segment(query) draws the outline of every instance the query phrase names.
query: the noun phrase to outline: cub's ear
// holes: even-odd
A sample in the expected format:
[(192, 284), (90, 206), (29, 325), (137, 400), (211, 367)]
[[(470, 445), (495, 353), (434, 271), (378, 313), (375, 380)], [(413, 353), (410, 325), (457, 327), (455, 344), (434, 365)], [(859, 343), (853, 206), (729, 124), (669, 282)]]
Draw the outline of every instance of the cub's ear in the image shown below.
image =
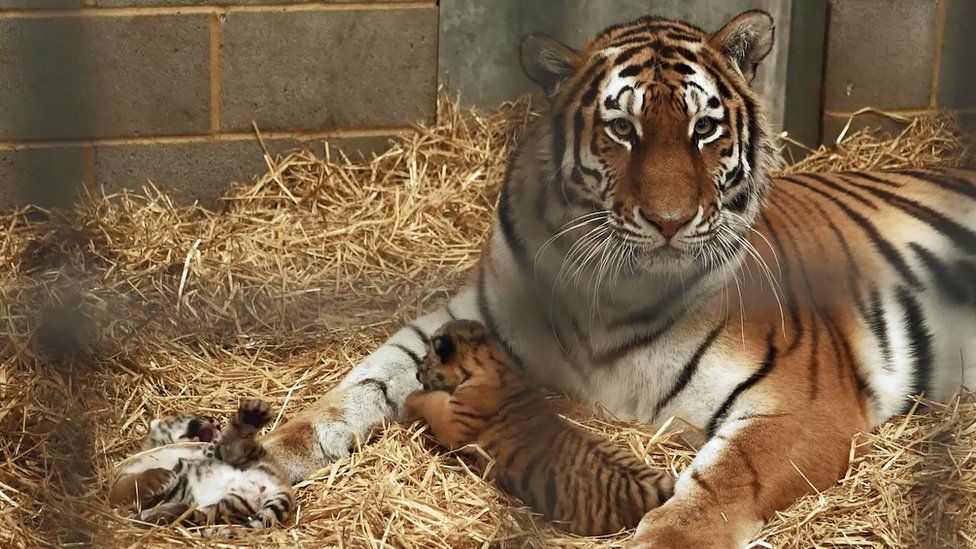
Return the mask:
[(720, 30), (712, 35), (709, 42), (715, 48), (721, 52), (737, 66), (747, 81), (751, 83), (754, 77), (759, 64), (771, 50), (774, 42), (774, 21), (769, 13), (759, 10), (751, 10), (738, 15), (730, 21)]
[(431, 345), (434, 351), (442, 363), (448, 362), (453, 357), (455, 350), (454, 340), (449, 335), (435, 335), (431, 341)]
[(523, 37), (520, 46), (520, 54), (521, 64), (526, 75), (543, 89), (548, 97), (553, 97), (561, 84), (575, 72), (582, 60), (579, 52), (565, 45), (553, 37), (540, 33), (532, 33)]

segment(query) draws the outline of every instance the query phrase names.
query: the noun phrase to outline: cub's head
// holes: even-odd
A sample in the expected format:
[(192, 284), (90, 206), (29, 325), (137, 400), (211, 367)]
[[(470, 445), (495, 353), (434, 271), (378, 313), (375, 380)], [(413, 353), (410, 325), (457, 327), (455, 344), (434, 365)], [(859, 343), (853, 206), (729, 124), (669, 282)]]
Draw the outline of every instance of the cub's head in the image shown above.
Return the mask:
[(219, 422), (211, 418), (186, 414), (177, 414), (177, 415), (151, 420), (149, 427), (149, 433), (143, 444), (143, 449), (148, 449), (180, 442), (212, 442), (220, 432)]
[(418, 371), (417, 378), (427, 390), (440, 390), (453, 392), (461, 386), (476, 386), (481, 393), (486, 396), (502, 386), (504, 378), (515, 375), (510, 360), (495, 338), (478, 322), (466, 320), (454, 320), (445, 324), (434, 333), (428, 346), (428, 350)]
[(766, 171), (772, 159), (763, 109), (750, 86), (760, 63), (773, 48), (774, 26), (769, 13), (751, 10), (738, 16), (712, 34), (686, 23), (650, 16), (606, 29), (582, 50), (576, 50), (540, 33), (526, 36), (521, 45), (521, 61), (526, 74), (543, 88), (551, 100), (549, 116), (551, 143), (544, 143), (539, 153), (549, 157), (558, 182), (549, 186), (559, 190), (570, 211), (564, 218), (587, 220), (578, 235), (603, 225), (595, 239), (604, 237), (628, 252), (637, 272), (679, 272), (726, 263), (743, 244), (769, 186)]

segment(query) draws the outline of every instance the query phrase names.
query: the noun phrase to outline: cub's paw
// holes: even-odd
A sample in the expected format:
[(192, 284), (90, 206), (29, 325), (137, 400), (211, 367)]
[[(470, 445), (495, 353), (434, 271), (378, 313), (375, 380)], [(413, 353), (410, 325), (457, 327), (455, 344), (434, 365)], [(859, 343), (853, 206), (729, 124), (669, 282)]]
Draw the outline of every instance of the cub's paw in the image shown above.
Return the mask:
[(188, 504), (181, 502), (171, 502), (158, 505), (134, 514), (129, 518), (145, 525), (164, 525), (171, 524), (189, 513), (190, 507)]
[(425, 391), (429, 392), (434, 391), (440, 391), (453, 392), (454, 388), (447, 383), (443, 375), (425, 364), (421, 364), (418, 368), (416, 376)]
[(245, 400), (238, 408), (236, 421), (240, 424), (250, 425), (256, 429), (260, 429), (271, 421), (271, 409), (268, 403), (257, 400)]
[(422, 413), (423, 405), (427, 398), (429, 391), (417, 391), (412, 393), (407, 396), (404, 406), (404, 411), (403, 415), (405, 420), (412, 421), (419, 419), (423, 419)]
[(139, 506), (144, 507), (150, 504), (168, 489), (175, 479), (175, 475), (171, 470), (163, 468), (155, 468), (136, 473), (126, 474), (119, 477), (113, 482), (109, 495), (109, 502), (112, 507), (118, 508), (122, 507)]

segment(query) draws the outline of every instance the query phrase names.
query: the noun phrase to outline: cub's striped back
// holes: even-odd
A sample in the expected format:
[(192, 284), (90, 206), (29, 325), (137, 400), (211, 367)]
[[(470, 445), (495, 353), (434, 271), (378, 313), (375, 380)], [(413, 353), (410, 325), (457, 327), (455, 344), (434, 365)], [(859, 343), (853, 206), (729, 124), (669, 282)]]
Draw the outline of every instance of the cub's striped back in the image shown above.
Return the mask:
[(501, 488), (521, 500), (561, 528), (580, 535), (606, 535), (635, 527), (646, 512), (660, 505), (671, 493), (673, 482), (667, 471), (654, 471), (628, 451), (599, 436), (572, 425), (555, 413), (504, 353), (482, 325), (470, 321), (454, 321), (446, 324), (435, 334), (418, 375), (427, 390), (407, 397), (408, 415), (422, 417), (442, 444), (454, 449), (476, 444), (495, 460), (490, 472)]

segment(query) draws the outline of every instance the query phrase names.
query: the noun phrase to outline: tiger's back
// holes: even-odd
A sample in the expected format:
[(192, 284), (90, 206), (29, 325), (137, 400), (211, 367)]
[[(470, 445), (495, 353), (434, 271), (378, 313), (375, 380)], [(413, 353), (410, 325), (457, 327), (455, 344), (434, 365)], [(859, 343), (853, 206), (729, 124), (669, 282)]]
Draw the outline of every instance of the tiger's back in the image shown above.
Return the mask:
[(564, 529), (579, 535), (606, 535), (635, 527), (646, 512), (660, 505), (671, 494), (672, 480), (666, 472), (653, 470), (631, 453), (605, 438), (572, 425), (553, 411), (539, 392), (532, 388), (482, 326), (473, 322), (457, 321), (444, 325), (433, 338), (422, 369), (418, 376), (431, 391), (412, 395), (407, 402), (408, 414), (423, 416), (441, 443), (452, 449), (475, 443), (494, 459), (491, 474), (501, 488)]
[[(756, 228), (768, 241), (766, 252), (770, 264), (779, 264), (786, 341), (792, 344), (820, 329), (823, 352), (830, 352), (829, 344), (836, 342), (848, 356), (837, 359), (838, 368), (853, 377), (866, 410), (866, 423), (871, 427), (911, 408), (914, 394), (940, 400), (958, 391), (976, 372), (970, 371), (976, 351), (976, 174), (970, 171), (945, 169), (786, 175), (775, 179), (767, 209)], [(809, 394), (817, 396), (819, 380), (803, 375)], [(765, 315), (780, 311), (768, 306)]]

